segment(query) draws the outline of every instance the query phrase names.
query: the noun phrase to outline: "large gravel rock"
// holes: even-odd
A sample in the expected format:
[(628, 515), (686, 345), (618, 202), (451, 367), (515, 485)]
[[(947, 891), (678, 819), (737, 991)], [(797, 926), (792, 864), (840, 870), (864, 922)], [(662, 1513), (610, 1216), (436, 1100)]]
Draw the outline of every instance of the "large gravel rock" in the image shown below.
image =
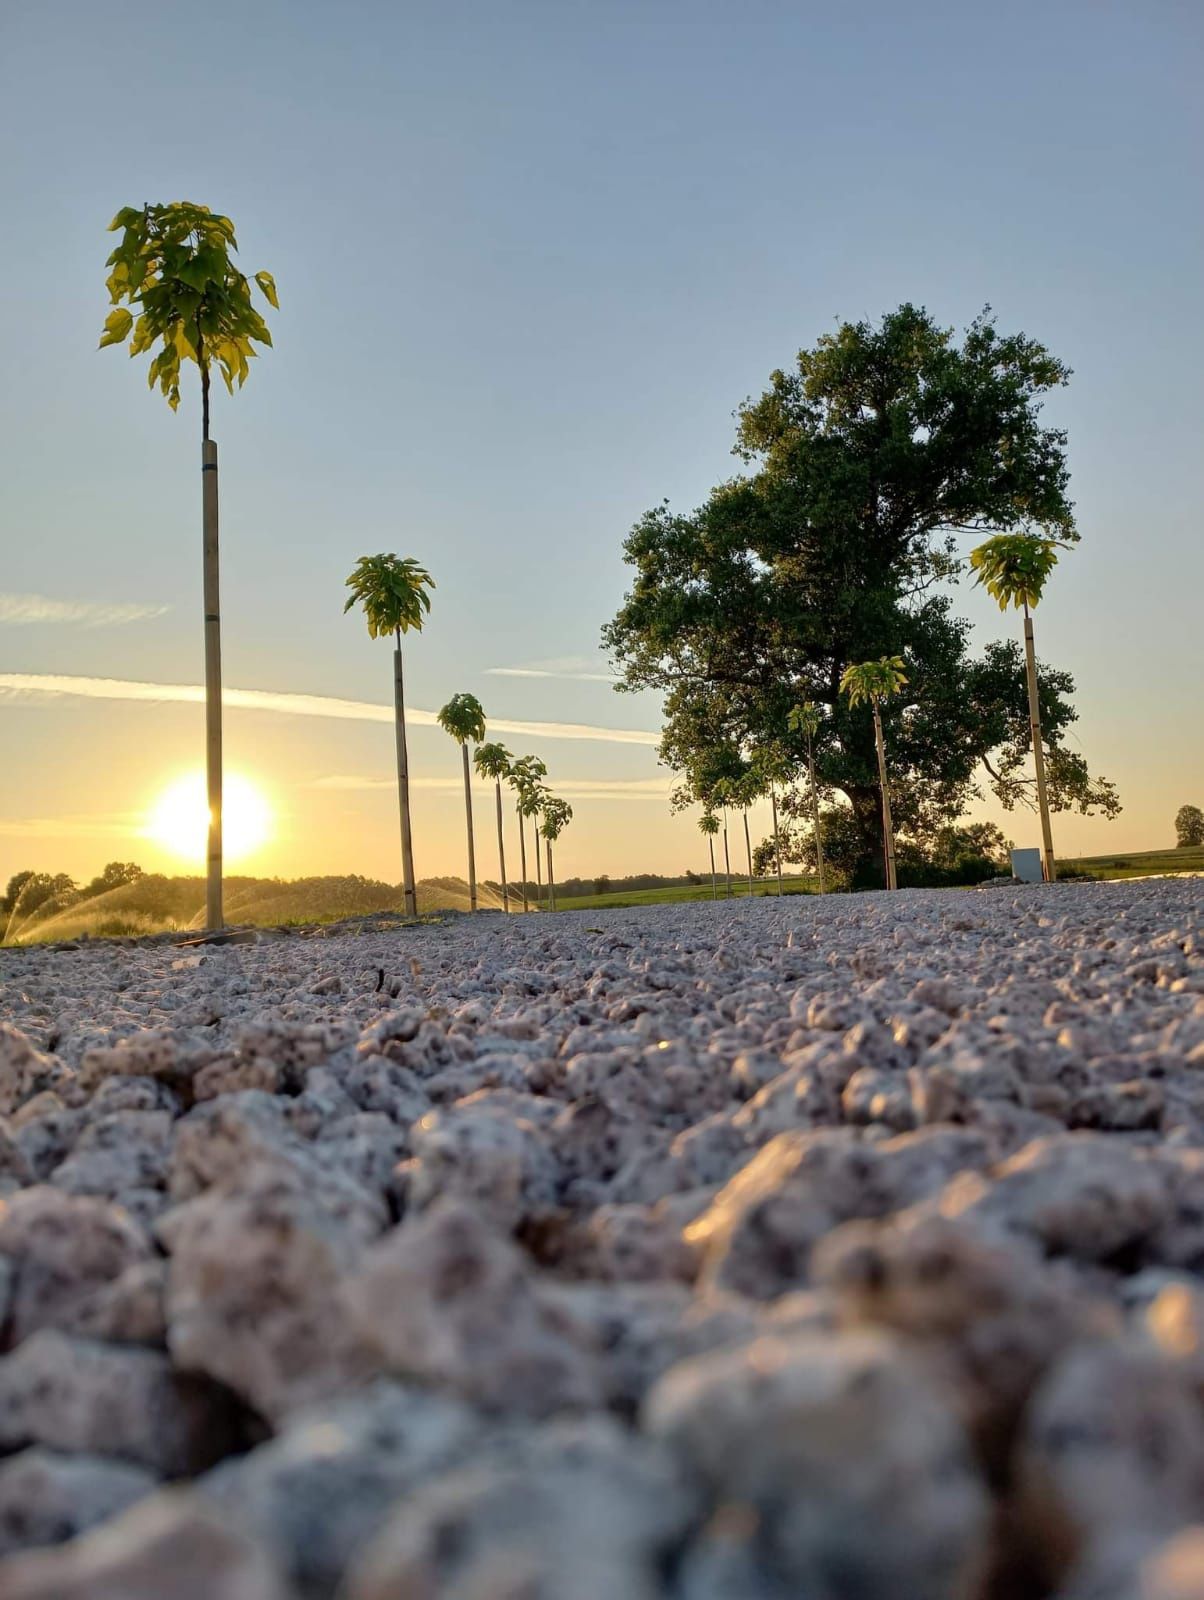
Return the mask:
[(150, 1497), (116, 1519), (63, 1546), (17, 1556), (0, 1565), (0, 1591), (6, 1600), (291, 1600), (273, 1560), (198, 1497), (177, 1489)]
[(985, 1568), (989, 1507), (962, 1429), (942, 1399), (891, 1343), (880, 1335), (804, 1336), (766, 1336), (745, 1347), (683, 1362), (666, 1375), (647, 1401), (647, 1426), (674, 1447), (685, 1475), (697, 1476), (717, 1510), (733, 1502), (747, 1508), (748, 1571), (778, 1574), (786, 1593), (908, 1595), (910, 1600), (957, 1600), (974, 1595)]
[(172, 1478), (203, 1469), (240, 1443), (236, 1414), (221, 1390), (177, 1374), (165, 1353), (74, 1338), (46, 1329), (25, 1341), (16, 1351), (0, 1360), (0, 1450), (36, 1443), (64, 1451), (112, 1455)]
[(0, 1557), (23, 1549), (61, 1543), (124, 1510), (156, 1489), (157, 1479), (143, 1468), (96, 1455), (60, 1453), (36, 1446), (21, 1450), (0, 1462)]

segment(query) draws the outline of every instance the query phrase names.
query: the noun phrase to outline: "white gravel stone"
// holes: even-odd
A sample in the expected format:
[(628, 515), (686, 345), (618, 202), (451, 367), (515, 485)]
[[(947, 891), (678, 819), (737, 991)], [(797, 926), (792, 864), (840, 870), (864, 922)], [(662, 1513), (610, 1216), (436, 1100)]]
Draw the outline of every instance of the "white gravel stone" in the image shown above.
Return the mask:
[[(167, 941), (0, 950), (0, 1451), (19, 1536), (66, 1545), (0, 1557), (3, 1600), (183, 1597), (172, 1541), (193, 1555), (204, 1600), (503, 1599), (794, 1600), (799, 1593), (913, 1600), (1181, 1600), (1199, 1564), (1204, 1308), (1204, 882), (1189, 880), (711, 902), (555, 917), (483, 915), (401, 930), (368, 922), (183, 952)], [(132, 1488), (209, 1470), (197, 1489), (125, 1511), (105, 1500), (91, 1463), (98, 1454)]]

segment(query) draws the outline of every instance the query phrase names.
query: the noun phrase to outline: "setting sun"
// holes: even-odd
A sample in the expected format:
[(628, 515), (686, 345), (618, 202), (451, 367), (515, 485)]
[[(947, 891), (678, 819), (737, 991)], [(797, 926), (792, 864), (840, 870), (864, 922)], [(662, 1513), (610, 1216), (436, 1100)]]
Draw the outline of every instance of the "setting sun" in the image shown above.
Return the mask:
[[(174, 781), (159, 795), (148, 813), (146, 836), (183, 861), (202, 863), (205, 857), (208, 815), (204, 774), (194, 771)], [(227, 862), (245, 858), (266, 842), (272, 831), (272, 811), (263, 789), (238, 773), (227, 773), (224, 780), (223, 805), (223, 850)]]

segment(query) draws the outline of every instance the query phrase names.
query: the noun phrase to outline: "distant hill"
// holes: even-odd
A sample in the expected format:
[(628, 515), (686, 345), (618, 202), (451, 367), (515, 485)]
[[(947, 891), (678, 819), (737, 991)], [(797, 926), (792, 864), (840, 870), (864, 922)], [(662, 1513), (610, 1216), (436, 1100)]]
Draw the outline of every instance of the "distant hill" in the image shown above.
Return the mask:
[[(58, 896), (24, 916), (19, 905), (8, 918), (7, 941), (19, 942), (143, 934), (173, 930), (186, 931), (204, 926), (205, 879), (146, 874), (135, 880), (87, 897)], [(225, 879), (225, 906), (227, 921), (261, 926), (326, 921), (383, 911), (401, 911), (403, 904), (402, 887), (354, 875), (311, 877), (289, 880), (233, 876)], [(434, 878), (418, 883), (419, 914), (445, 909), (469, 909), (467, 884), (458, 878)], [(488, 886), (480, 886), (480, 904), (500, 906), (500, 899)]]

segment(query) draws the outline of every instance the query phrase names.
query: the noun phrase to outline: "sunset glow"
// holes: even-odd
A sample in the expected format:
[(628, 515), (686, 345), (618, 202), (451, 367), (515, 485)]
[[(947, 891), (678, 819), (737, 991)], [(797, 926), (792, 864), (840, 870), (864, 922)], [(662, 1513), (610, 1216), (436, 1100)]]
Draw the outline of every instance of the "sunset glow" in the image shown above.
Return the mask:
[[(205, 857), (208, 816), (204, 773), (195, 770), (175, 780), (162, 791), (148, 813), (145, 835), (181, 861), (201, 865)], [(272, 809), (262, 788), (241, 774), (229, 773), (225, 777), (223, 799), (223, 854), (227, 861), (242, 860), (254, 853), (272, 836)]]

